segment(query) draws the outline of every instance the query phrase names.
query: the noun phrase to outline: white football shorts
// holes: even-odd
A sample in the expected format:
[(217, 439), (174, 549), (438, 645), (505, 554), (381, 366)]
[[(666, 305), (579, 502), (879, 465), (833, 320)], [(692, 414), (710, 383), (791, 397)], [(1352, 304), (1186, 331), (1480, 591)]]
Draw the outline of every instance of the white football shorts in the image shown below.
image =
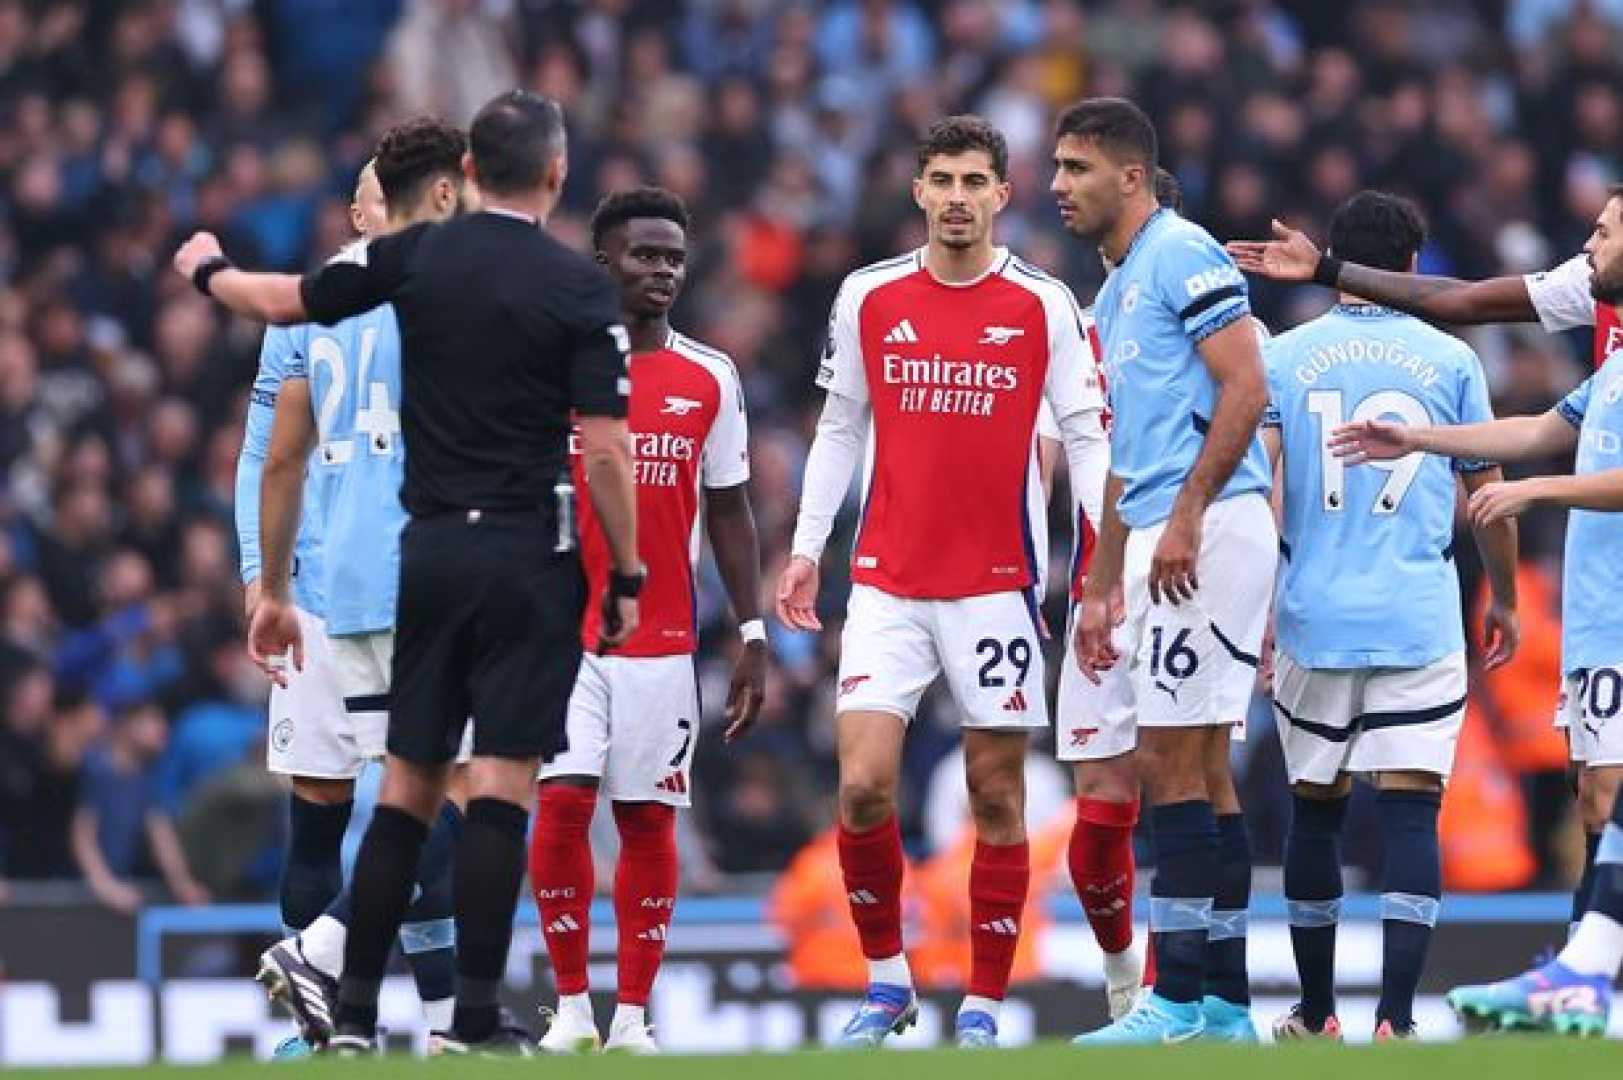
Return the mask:
[(1278, 551), (1278, 538), (1271, 507), (1261, 494), (1244, 494), (1212, 504), (1205, 514), (1196, 573), (1198, 588), (1192, 601), (1152, 604), (1147, 586), (1151, 563), (1166, 523), (1129, 531), (1124, 554), (1126, 616), (1123, 663), (1129, 663), (1138, 724), (1142, 727), (1193, 727), (1243, 723), (1255, 685), (1260, 653), (1272, 600)]
[(272, 686), (268, 714), (267, 769), (273, 773), (322, 779), (354, 779), (369, 759), (357, 741), (347, 715), (331, 648), (323, 620), (303, 610), (296, 609), (303, 643), (303, 669), (296, 669), (287, 659), (288, 686)]
[(566, 722), (568, 749), (540, 768), (541, 781), (564, 776), (599, 777), (601, 790), (613, 801), (655, 802), (677, 807), (689, 807), (691, 770), (702, 715), (693, 656), (689, 654), (651, 657), (584, 656), (568, 707)]
[(890, 713), (910, 723), (927, 688), (942, 674), (963, 716), (964, 728), (1030, 729), (1048, 726), (1040, 616), (1029, 591), (1008, 591), (949, 600), (903, 598), (859, 583), (852, 586), (842, 638), (836, 712), (874, 711)]
[[(395, 633), (391, 630), (358, 634), (329, 638), (334, 669), (347, 713), (355, 745), (366, 761), (381, 761), (386, 753)], [(472, 753), (472, 723), (465, 728), (456, 763), (467, 763)]]
[(1124, 646), (1124, 627), (1117, 627), (1111, 639), (1123, 656), (1111, 669), (1100, 673), (1101, 681), (1096, 685), (1085, 678), (1077, 661), (1073, 639), (1080, 606), (1073, 603), (1063, 644), (1056, 712), (1056, 756), (1060, 761), (1071, 762), (1103, 760), (1115, 757), (1136, 749), (1137, 733), (1135, 707), (1129, 661)]
[(1466, 707), (1467, 665), (1464, 651), (1451, 653), (1424, 667), (1338, 670), (1304, 668), (1283, 651), (1275, 651), (1274, 706), (1288, 777), (1292, 783), (1331, 784), (1343, 773), (1366, 774), (1384, 771), (1421, 771), (1449, 778)]
[(1574, 671), (1564, 676), (1558, 709), (1559, 726), (1567, 727), (1571, 760), (1583, 765), (1595, 767), (1623, 765), (1623, 718), (1618, 717), (1623, 704), (1623, 664), (1613, 667), (1599, 667)]

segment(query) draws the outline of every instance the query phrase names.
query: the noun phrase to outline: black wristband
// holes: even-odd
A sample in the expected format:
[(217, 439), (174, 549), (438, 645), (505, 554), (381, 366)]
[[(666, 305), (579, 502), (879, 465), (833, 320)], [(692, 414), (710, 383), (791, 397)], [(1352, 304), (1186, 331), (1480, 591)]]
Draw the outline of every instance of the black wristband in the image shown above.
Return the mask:
[(224, 270), (233, 268), (234, 264), (226, 257), (222, 255), (214, 255), (205, 259), (194, 269), (191, 280), (195, 288), (205, 296), (210, 296), (209, 283), (214, 275)]
[(1338, 287), (1339, 277), (1344, 261), (1327, 253), (1321, 255), (1314, 269), (1313, 280), (1316, 284), (1333, 289)]
[(646, 569), (641, 569), (633, 573), (626, 574), (611, 570), (608, 580), (608, 592), (611, 597), (618, 598), (638, 598), (646, 580)]

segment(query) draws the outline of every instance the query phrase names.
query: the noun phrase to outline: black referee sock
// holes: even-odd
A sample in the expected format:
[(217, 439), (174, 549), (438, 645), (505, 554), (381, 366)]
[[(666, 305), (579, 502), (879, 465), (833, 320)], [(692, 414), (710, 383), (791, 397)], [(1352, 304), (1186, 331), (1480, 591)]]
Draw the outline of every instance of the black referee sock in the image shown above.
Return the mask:
[(376, 1024), (378, 990), (390, 952), (409, 902), (428, 826), (401, 809), (381, 804), (376, 810), (355, 862), (350, 890), (353, 907), (345, 946), (344, 966), (335, 1021), (342, 1025), (354, 1025), (371, 1032)]
[(492, 1037), (500, 1023), (498, 993), (511, 942), (513, 921), (525, 867), (527, 808), (495, 798), (478, 798), (469, 802), (454, 868), (453, 893), (456, 910), (457, 994), (454, 1029), (459, 1038), (475, 1042)]

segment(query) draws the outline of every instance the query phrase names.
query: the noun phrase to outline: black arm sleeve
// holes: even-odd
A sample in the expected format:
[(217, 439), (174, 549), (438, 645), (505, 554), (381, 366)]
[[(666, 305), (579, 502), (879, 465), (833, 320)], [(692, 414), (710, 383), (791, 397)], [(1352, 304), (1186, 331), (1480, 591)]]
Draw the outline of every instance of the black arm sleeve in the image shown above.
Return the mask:
[(569, 359), (570, 403), (577, 415), (623, 417), (627, 415), (630, 385), (627, 366), (629, 342), (621, 320), (617, 288), (607, 274), (592, 265), (584, 272), (579, 289), (579, 301), (570, 308), (569, 323), (573, 340)]
[(301, 277), (300, 292), (307, 313), (313, 322), (330, 325), (389, 302), (408, 276), (411, 256), (431, 225), (421, 224), (392, 235), (369, 240), (358, 258), (335, 260)]

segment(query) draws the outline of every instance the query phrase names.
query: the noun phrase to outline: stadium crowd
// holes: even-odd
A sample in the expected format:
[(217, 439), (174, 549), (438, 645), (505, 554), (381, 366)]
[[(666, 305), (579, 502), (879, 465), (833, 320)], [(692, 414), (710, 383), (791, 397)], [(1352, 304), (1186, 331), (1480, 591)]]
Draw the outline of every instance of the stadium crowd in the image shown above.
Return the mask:
[[(1083, 94), (1128, 94), (1151, 111), (1190, 214), (1221, 239), (1264, 236), (1274, 216), (1317, 232), (1334, 206), (1364, 185), (1407, 193), (1425, 208), (1433, 228), (1422, 269), (1464, 277), (1543, 270), (1578, 250), (1618, 168), (1623, 138), (1623, 1), (1457, 0), (1332, 4), (1234, 0), (1179, 7), (1146, 0), (234, 0), (0, 0), (0, 882), (82, 878), (101, 901), (127, 911), (141, 899), (132, 882), (157, 878), (179, 900), (262, 897), (274, 888), (279, 791), (262, 770), (266, 683), (244, 655), (231, 509), (235, 462), (261, 328), (224, 318), (166, 266), (177, 237), (207, 227), (243, 265), (295, 270), (323, 260), (349, 239), (348, 191), (382, 128), (424, 110), (464, 123), (482, 100), (515, 83), (557, 98), (569, 113), (572, 171), (555, 232), (583, 246), (585, 218), (602, 193), (648, 180), (678, 191), (695, 213), (693, 268), (674, 323), (736, 360), (752, 419), (753, 497), (770, 582), (786, 557), (802, 464), (818, 403), (811, 382), (835, 287), (847, 269), (920, 243), (922, 223), (909, 198), (915, 132), (944, 112), (980, 111), (1009, 137), (1015, 195), (999, 226), (1001, 239), (1090, 298), (1104, 276), (1097, 256), (1064, 238), (1047, 190), (1052, 114)], [(771, 627), (772, 667), (761, 727), (745, 744), (724, 749), (712, 725), (697, 761), (695, 875), (778, 871), (826, 824), (833, 781), (830, 722), (839, 604), (830, 604), (820, 638)], [(1525, 654), (1510, 671), (1479, 682), (1457, 781), (1464, 829), (1499, 822), (1469, 888), (1560, 881), (1565, 751), (1548, 728), (1556, 687), (1554, 597), (1562, 518), (1532, 516), (1523, 528), (1527, 602)], [(1533, 329), (1472, 332), (1502, 412), (1543, 410), (1577, 381), (1588, 346)], [(908, 743), (903, 828), (920, 853), (952, 836), (962, 802), (929, 790), (958, 730), (941, 697)], [(1253, 725), (1246, 784), (1258, 852), (1276, 851), (1287, 799), (1266, 722)], [(724, 699), (731, 620), (712, 569), (700, 597), (705, 701)], [(1277, 331), (1323, 310), (1328, 292), (1252, 282), (1256, 312)], [(1063, 510), (1053, 516), (1053, 566), (1062, 578), (1070, 540)]]

